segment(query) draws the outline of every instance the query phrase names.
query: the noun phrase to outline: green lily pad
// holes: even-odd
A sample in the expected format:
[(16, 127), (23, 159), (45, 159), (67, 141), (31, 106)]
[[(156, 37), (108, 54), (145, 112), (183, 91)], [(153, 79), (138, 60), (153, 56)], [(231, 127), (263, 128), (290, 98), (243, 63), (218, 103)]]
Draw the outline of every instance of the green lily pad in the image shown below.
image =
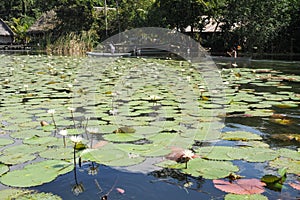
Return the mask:
[(157, 156), (164, 156), (172, 152), (171, 151), (169, 148), (158, 143), (155, 144), (146, 144), (142, 145), (128, 144), (116, 144), (115, 146), (121, 150), (130, 154), (132, 154), (142, 156), (156, 157)]
[(1, 162), (5, 164), (10, 165), (20, 164), (25, 162), (30, 161), (36, 158), (36, 156), (32, 154), (16, 153), (12, 154), (2, 154), (0, 157), (0, 162)]
[(69, 148), (49, 148), (51, 149), (47, 149), (47, 150), (40, 153), (39, 154), (41, 157), (49, 159), (53, 159), (68, 160), (72, 160), (73, 158), (73, 149)]
[(228, 152), (236, 151), (236, 148), (224, 146), (212, 146), (210, 147), (203, 147), (196, 150), (197, 154), (202, 156), (203, 157), (207, 158), (205, 159), (218, 160), (233, 160), (233, 158), (228, 155), (230, 153)]
[(27, 139), (23, 140), (24, 145), (25, 144), (34, 145), (45, 145), (50, 146), (57, 145), (61, 145), (61, 142), (59, 142), (59, 138), (51, 137), (40, 137), (34, 136), (34, 137)]
[(9, 167), (3, 164), (0, 164), (0, 176), (1, 176), (5, 173), (9, 171)]
[(7, 145), (15, 143), (14, 142), (14, 140), (5, 138), (0, 138), (0, 146), (4, 146)]
[(246, 147), (242, 148), (238, 148), (234, 151), (232, 151), (228, 152), (228, 156), (234, 159), (240, 160), (241, 159), (251, 162), (263, 162), (272, 160), (276, 159), (279, 155), (279, 153), (273, 150), (266, 148), (257, 148)]
[(287, 158), (289, 158), (295, 160), (300, 160), (300, 152), (284, 148), (278, 150), (280, 155), (281, 156)]
[(233, 141), (239, 140), (243, 141), (256, 140), (262, 140), (262, 137), (256, 134), (250, 132), (242, 131), (235, 131), (231, 132), (227, 132), (223, 133), (222, 134), (221, 138), (225, 140), (235, 140)]
[(146, 159), (145, 158), (138, 156), (132, 157), (128, 156), (131, 155), (123, 151), (116, 149), (112, 149), (109, 147), (105, 147), (101, 149), (96, 149), (85, 151), (81, 154), (81, 158), (84, 160), (92, 161), (103, 164), (111, 166), (128, 166), (138, 164), (144, 161)]
[(298, 174), (299, 176), (300, 172), (300, 162), (299, 160), (295, 160), (288, 158), (280, 157), (282, 158), (277, 158), (276, 160), (272, 161), (269, 163), (271, 167), (278, 168), (287, 168), (287, 172), (289, 173)]
[(125, 133), (112, 133), (114, 134), (109, 134), (103, 135), (103, 138), (108, 141), (115, 142), (131, 142), (136, 141), (143, 138), (144, 137), (135, 134)]
[(267, 200), (269, 199), (265, 196), (260, 194), (244, 195), (232, 194), (229, 194), (225, 195), (225, 196), (224, 200), (242, 200), (240, 199), (247, 200)]
[(27, 199), (36, 200), (42, 199), (53, 200), (61, 200), (63, 199), (58, 196), (50, 193), (39, 193), (33, 190), (29, 190), (13, 189), (4, 189), (6, 190), (2, 190), (0, 194), (0, 199), (7, 200), (15, 199), (22, 200), (29, 200)]
[(23, 131), (18, 131), (11, 134), (10, 135), (11, 137), (19, 139), (26, 139), (30, 138), (34, 136), (45, 137), (43, 136), (48, 136), (52, 133), (50, 132), (46, 132), (42, 130), (21, 130)]
[(0, 181), (2, 184), (14, 187), (30, 187), (44, 184), (50, 182), (55, 179), (58, 175), (64, 174), (73, 170), (73, 165), (70, 163), (64, 161), (56, 160), (46, 160), (48, 161), (44, 161), (28, 165), (23, 168), (24, 169), (11, 171), (5, 174), (1, 177), (0, 176)]
[(32, 154), (40, 152), (46, 149), (46, 146), (29, 145), (23, 144), (19, 144), (21, 145), (15, 145), (7, 148), (3, 150), (3, 154), (10, 155), (12, 155), (16, 153), (28, 154)]
[(198, 158), (188, 161), (188, 165), (187, 169), (182, 169), (182, 171), (195, 177), (201, 176), (202, 177), (208, 179), (214, 179), (223, 178), (229, 175), (231, 173), (236, 172), (240, 169), (238, 167), (227, 161), (213, 161)]

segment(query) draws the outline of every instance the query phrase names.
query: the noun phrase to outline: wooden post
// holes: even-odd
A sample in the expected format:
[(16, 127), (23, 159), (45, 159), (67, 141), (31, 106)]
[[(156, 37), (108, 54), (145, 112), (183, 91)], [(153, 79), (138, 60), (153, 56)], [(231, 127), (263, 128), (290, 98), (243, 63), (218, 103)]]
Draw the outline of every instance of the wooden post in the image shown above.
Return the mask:
[(108, 35), (108, 29), (107, 14), (107, 4), (106, 0), (104, 0), (104, 10), (105, 20), (105, 24), (106, 38)]

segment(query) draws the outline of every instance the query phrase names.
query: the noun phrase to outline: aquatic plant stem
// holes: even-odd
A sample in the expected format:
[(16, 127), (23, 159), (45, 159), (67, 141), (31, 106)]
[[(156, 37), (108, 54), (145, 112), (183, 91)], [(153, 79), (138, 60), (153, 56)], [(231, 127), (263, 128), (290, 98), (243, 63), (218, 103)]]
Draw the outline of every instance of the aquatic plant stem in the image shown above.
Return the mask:
[(65, 136), (63, 136), (64, 148), (66, 148), (66, 141)]
[(55, 129), (57, 129), (57, 126), (54, 118), (54, 114), (51, 114), (52, 119)]
[(89, 116), (88, 118), (87, 116), (86, 121), (85, 127), (84, 127), (87, 139), (88, 141), (89, 139), (88, 133), (87, 129), (89, 120)]
[(74, 166), (74, 177), (76, 185), (78, 185), (77, 175), (76, 168), (76, 145), (77, 143), (74, 144), (73, 152)]
[(76, 128), (76, 122), (75, 124), (74, 114), (72, 110), (69, 112), (71, 112), (72, 120), (74, 124), (74, 128)]

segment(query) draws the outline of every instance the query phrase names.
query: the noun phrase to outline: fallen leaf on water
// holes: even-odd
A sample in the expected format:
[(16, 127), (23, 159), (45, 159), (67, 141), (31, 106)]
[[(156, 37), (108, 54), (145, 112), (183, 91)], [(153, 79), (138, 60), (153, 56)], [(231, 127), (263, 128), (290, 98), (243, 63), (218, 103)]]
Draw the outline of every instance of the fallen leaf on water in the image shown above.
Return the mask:
[(120, 194), (124, 194), (125, 192), (125, 190), (121, 188), (116, 188), (116, 189)]
[(270, 119), (271, 122), (283, 125), (288, 125), (294, 122), (291, 121), (293, 120), (287, 119), (276, 118), (274, 119)]
[(300, 190), (300, 182), (296, 182), (298, 183), (289, 183), (290, 186), (297, 190)]
[(273, 134), (272, 133), (271, 138), (284, 141), (300, 141), (300, 137), (299, 134)]
[(94, 149), (103, 147), (104, 146), (109, 142), (106, 141), (100, 141), (94, 145), (93, 146)]
[(264, 192), (264, 187), (266, 184), (262, 182), (258, 179), (240, 179), (233, 182), (231, 181), (232, 182), (221, 180), (213, 180), (214, 186), (219, 189), (223, 191), (228, 193), (239, 194), (259, 194)]

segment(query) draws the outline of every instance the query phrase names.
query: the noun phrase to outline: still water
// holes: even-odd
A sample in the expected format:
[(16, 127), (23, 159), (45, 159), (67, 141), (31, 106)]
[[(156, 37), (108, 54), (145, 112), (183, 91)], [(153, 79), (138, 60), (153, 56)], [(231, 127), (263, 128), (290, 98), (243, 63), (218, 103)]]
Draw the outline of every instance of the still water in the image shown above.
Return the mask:
[[(217, 122), (213, 121), (215, 116), (212, 112), (216, 105), (212, 105), (213, 94), (205, 88), (205, 80), (186, 62), (149, 59), (120, 59), (101, 62), (84, 58), (41, 56), (2, 56), (1, 95), (0, 111), (1, 121), (1, 138), (12, 139), (15, 143), (1, 146), (1, 162), (9, 166), (11, 171), (20, 169), (28, 164), (55, 157), (43, 154), (44, 149), (34, 152), (35, 157), (22, 161), (8, 162), (5, 149), (19, 144), (42, 146), (62, 148), (62, 136), (52, 134), (57, 130), (66, 129), (70, 131), (75, 129), (87, 140), (86, 144), (93, 146), (105, 141), (112, 145), (105, 152), (116, 151), (115, 147), (121, 148), (129, 158), (136, 157), (137, 168), (124, 167), (113, 158), (104, 162), (100, 159), (99, 164), (85, 160), (80, 167), (76, 167), (77, 181), (84, 187), (79, 195), (74, 195), (74, 170), (59, 176), (51, 182), (28, 188), (41, 192), (50, 192), (64, 199), (100, 199), (106, 195), (108, 199), (222, 199), (228, 194), (214, 187), (213, 180), (205, 173), (201, 176), (194, 176), (177, 169), (163, 169), (153, 165), (166, 159), (169, 149), (160, 149), (156, 152), (150, 144), (157, 144), (168, 147), (175, 146), (192, 149), (202, 157), (201, 148), (214, 146), (229, 147), (249, 146), (257, 148), (254, 144), (247, 143), (250, 139), (222, 139), (221, 133), (244, 131), (261, 137), (259, 144), (277, 153), (276, 157), (262, 161), (247, 159), (229, 159), (239, 169), (235, 173), (248, 179), (253, 178), (260, 179), (265, 175), (277, 175), (277, 168), (289, 167), (289, 163), (279, 167), (274, 167), (273, 160), (283, 156), (278, 153), (281, 149), (290, 149), (296, 154), (299, 150), (300, 110), (300, 63), (263, 60), (238, 63), (238, 67), (232, 68), (230, 62), (215, 61), (226, 88), (224, 105), (225, 113), (218, 117)], [(288, 169), (287, 178), (280, 189), (268, 188), (261, 194), (270, 199), (299, 199), (299, 192), (288, 184), (296, 183), (299, 178), (299, 169)], [(43, 135), (39, 122), (44, 121), (53, 125), (53, 119), (46, 111), (50, 109), (56, 109), (55, 119), (58, 129), (44, 130), (47, 135)], [(133, 126), (136, 131), (133, 135), (117, 136), (112, 132), (120, 126)], [(205, 129), (209, 123), (221, 124), (220, 129), (210, 127), (203, 137), (202, 133), (184, 134), (192, 130)], [(33, 132), (40, 138), (59, 138), (54, 143), (37, 142), (29, 132), (34, 129), (40, 132)], [(88, 126), (99, 127), (99, 132), (96, 136), (83, 134)], [(204, 154), (207, 160), (224, 160), (217, 157), (212, 157), (211, 151)], [(14, 184), (6, 181), (3, 177), (1, 188), (3, 190)], [(146, 153), (133, 149), (141, 146), (149, 148)], [(56, 158), (72, 162), (72, 155), (68, 157)], [(72, 143), (68, 141), (67, 145), (72, 153)], [(202, 89), (201, 93), (194, 92), (195, 87)], [(75, 107), (74, 113), (70, 114), (69, 107)], [(191, 112), (200, 107), (200, 114)], [(144, 126), (151, 126), (152, 132), (148, 130)], [(298, 157), (294, 159), (299, 164), (299, 151)], [(169, 144), (164, 140), (173, 140)], [(217, 131), (216, 136), (210, 136)], [(138, 145), (133, 148), (129, 145)], [(181, 86), (178, 82), (185, 83)]]

